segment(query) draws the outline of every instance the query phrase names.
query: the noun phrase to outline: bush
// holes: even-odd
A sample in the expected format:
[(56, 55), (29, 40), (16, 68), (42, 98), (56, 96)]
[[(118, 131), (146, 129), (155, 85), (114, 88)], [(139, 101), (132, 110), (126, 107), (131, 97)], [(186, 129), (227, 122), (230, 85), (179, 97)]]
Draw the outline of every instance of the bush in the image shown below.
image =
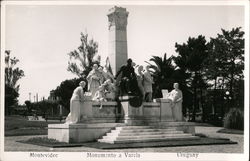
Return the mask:
[(229, 129), (233, 129), (244, 130), (244, 113), (241, 109), (235, 108), (231, 108), (233, 109), (230, 109), (228, 113), (225, 115), (224, 120), (224, 127)]
[(223, 122), (222, 118), (219, 114), (215, 113), (217, 114), (208, 114), (207, 118), (203, 121), (205, 122), (215, 126), (219, 126), (219, 127), (223, 126)]

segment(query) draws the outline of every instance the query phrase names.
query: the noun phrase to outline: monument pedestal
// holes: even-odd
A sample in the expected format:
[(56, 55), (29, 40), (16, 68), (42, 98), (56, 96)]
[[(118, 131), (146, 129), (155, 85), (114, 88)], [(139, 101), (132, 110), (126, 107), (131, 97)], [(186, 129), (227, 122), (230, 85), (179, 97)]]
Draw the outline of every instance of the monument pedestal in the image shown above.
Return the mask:
[(124, 126), (124, 124), (118, 123), (97, 123), (89, 124), (83, 123), (79, 123), (77, 124), (49, 124), (48, 127), (48, 138), (53, 139), (55, 139), (61, 142), (73, 143), (86, 142), (94, 141), (104, 135), (112, 129), (118, 126)]
[(132, 106), (129, 102), (129, 100), (131, 96), (122, 96), (124, 97), (120, 97), (120, 99), (122, 107), (124, 114), (124, 122), (128, 125), (148, 125), (149, 123), (158, 122), (170, 121), (174, 121), (172, 108), (171, 107), (171, 103), (169, 99), (162, 99), (164, 98), (157, 99), (157, 102), (143, 102), (141, 106), (137, 107)]
[[(111, 130), (116, 129), (114, 134), (108, 134), (114, 138), (113, 143), (117, 142), (116, 138), (125, 131), (119, 131), (122, 127), (126, 127), (127, 130), (132, 129), (142, 129), (139, 133), (133, 130), (125, 133), (130, 135), (123, 137), (123, 142), (132, 142), (136, 137), (140, 133), (148, 134), (148, 137), (143, 136), (142, 139), (144, 140), (137, 139), (137, 141), (162, 140), (161, 137), (165, 137), (165, 141), (169, 139), (176, 139), (178, 133), (179, 139), (191, 139), (195, 137), (189, 137), (195, 134), (195, 124), (190, 122), (174, 122), (173, 114), (171, 106), (171, 102), (167, 99), (158, 99), (157, 102), (143, 102), (141, 106), (137, 107), (133, 107), (129, 102), (129, 96), (125, 96), (121, 98), (121, 110), (118, 110), (118, 104), (115, 102), (94, 102), (90, 100), (85, 101), (80, 104), (80, 122), (75, 124), (48, 124), (48, 138), (55, 139), (59, 141), (71, 143), (86, 142), (95, 141), (99, 139), (101, 141), (108, 142), (107, 139), (102, 140), (101, 138), (106, 134), (111, 132)], [(168, 129), (172, 129), (173, 130), (169, 133)], [(102, 109), (100, 109), (101, 103), (102, 105)]]

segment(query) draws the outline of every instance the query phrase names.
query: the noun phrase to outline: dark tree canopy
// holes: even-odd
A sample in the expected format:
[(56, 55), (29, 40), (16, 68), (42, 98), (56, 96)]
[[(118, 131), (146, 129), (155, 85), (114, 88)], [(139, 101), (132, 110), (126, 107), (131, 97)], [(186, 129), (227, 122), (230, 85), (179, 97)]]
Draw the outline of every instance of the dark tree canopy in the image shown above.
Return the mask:
[[(70, 103), (70, 99), (74, 90), (77, 86), (79, 86), (80, 81), (82, 81), (85, 79), (81, 78), (73, 78), (75, 79), (66, 80), (61, 82), (60, 86), (59, 86), (54, 90), (55, 94), (55, 96), (58, 96), (60, 98), (59, 103), (65, 107), (69, 110)], [(86, 92), (86, 89), (85, 90)]]

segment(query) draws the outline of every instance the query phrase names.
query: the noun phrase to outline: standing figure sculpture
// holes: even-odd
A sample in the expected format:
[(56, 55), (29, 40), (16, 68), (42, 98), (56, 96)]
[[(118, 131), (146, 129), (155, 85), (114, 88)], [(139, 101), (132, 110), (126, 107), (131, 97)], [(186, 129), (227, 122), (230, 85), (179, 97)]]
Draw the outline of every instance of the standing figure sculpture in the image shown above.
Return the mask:
[(103, 68), (104, 67), (100, 66), (98, 67), (98, 71), (100, 75), (100, 83), (103, 84), (106, 79), (107, 81), (107, 76), (105, 72), (104, 73)]
[(112, 84), (113, 82), (114, 84), (115, 80), (113, 74), (110, 72), (107, 66), (105, 66), (105, 70), (103, 71), (105, 79), (105, 80), (109, 80), (110, 78)]
[(173, 116), (175, 121), (183, 121), (182, 109), (182, 105), (183, 97), (182, 92), (179, 88), (179, 84), (178, 83), (174, 83), (174, 89), (169, 93), (169, 97), (168, 97), (172, 102), (172, 108)]
[(87, 84), (83, 81), (82, 80), (79, 84), (79, 85), (74, 91), (70, 100), (70, 112), (67, 117), (65, 123), (68, 124), (78, 123), (80, 120), (80, 112), (81, 102), (84, 101), (84, 89), (86, 85)]
[(143, 85), (145, 93), (145, 98), (144, 98), (146, 102), (152, 102), (152, 94), (153, 90), (152, 89), (153, 79), (149, 71), (149, 66), (146, 66), (146, 71), (144, 73), (144, 77), (143, 75), (144, 80), (143, 81)]
[(144, 81), (142, 70), (143, 72), (143, 66), (139, 65), (141, 66), (138, 66), (136, 75), (138, 87), (139, 89), (141, 98), (144, 99), (145, 93), (143, 85), (143, 79)]
[(133, 90), (133, 85), (135, 85), (136, 81), (136, 76), (134, 70), (134, 68), (132, 66), (132, 59), (128, 59), (127, 62), (127, 64), (122, 66), (117, 73), (115, 77), (115, 79), (119, 77), (121, 73), (121, 77), (120, 79), (122, 80), (118, 80), (118, 83), (117, 81), (119, 88), (120, 86), (120, 95), (131, 94), (133, 93), (134, 89)]
[(92, 98), (93, 98), (96, 92), (101, 84), (103, 80), (102, 81), (102, 77), (99, 71), (98, 70), (98, 66), (99, 65), (95, 64), (94, 63), (93, 68), (90, 72), (87, 77), (88, 83), (88, 91), (92, 92), (91, 93)]

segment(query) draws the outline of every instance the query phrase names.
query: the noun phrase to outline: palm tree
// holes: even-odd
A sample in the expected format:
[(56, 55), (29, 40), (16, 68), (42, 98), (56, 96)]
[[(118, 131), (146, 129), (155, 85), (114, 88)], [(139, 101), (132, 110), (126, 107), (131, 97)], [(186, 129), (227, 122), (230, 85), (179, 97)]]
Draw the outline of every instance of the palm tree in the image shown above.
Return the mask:
[(161, 93), (161, 89), (171, 89), (173, 84), (174, 80), (172, 77), (173, 74), (175, 70), (175, 68), (172, 63), (172, 56), (168, 58), (167, 59), (167, 54), (165, 53), (163, 58), (158, 56), (151, 56), (153, 57), (149, 60), (154, 63), (153, 64), (149, 62), (145, 61), (145, 62), (149, 64), (149, 66), (152, 70), (152, 76), (154, 80), (154, 84), (153, 87), (154, 91), (153, 94), (154, 98), (157, 98), (162, 97)]

